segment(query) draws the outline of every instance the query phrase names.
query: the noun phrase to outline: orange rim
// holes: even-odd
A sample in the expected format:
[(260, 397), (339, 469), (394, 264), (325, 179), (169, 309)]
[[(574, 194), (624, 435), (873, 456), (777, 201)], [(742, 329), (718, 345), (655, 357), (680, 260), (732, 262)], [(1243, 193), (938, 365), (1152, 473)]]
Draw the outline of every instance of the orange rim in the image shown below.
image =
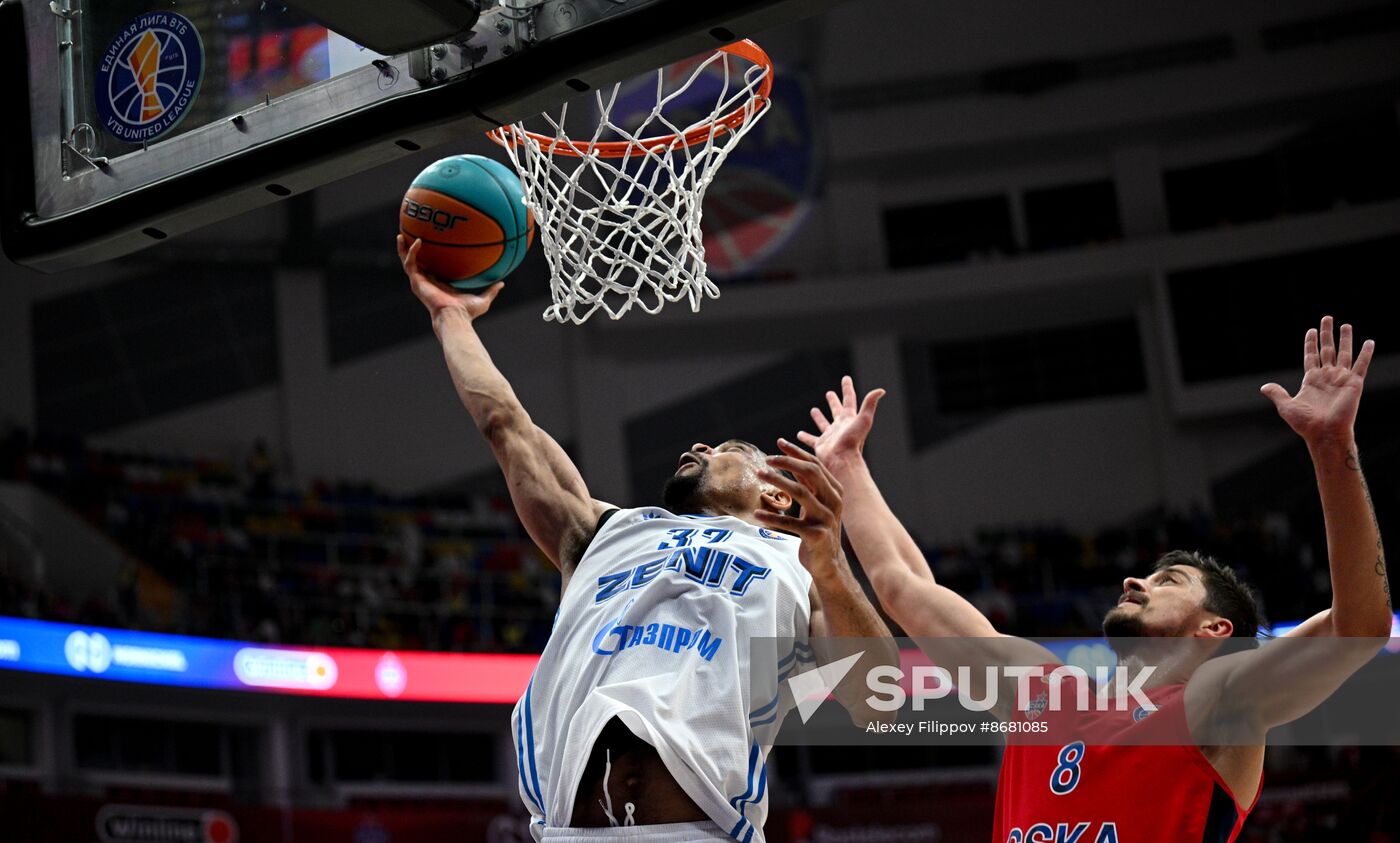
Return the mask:
[[(750, 115), (758, 115), (769, 100), (773, 83), (773, 65), (767, 54), (752, 40), (744, 39), (723, 47), (718, 51), (739, 57), (765, 69), (765, 73), (758, 89), (750, 100), (724, 115), (685, 133), (675, 133), (631, 141), (618, 141), (585, 143), (524, 131), (524, 135), (540, 145), (542, 152), (572, 157), (596, 156), (602, 158), (619, 158), (671, 147), (679, 141), (680, 146), (689, 147), (709, 140), (716, 126), (723, 130), (733, 130), (744, 124)], [(491, 140), (503, 146), (519, 143), (502, 128), (486, 133)]]

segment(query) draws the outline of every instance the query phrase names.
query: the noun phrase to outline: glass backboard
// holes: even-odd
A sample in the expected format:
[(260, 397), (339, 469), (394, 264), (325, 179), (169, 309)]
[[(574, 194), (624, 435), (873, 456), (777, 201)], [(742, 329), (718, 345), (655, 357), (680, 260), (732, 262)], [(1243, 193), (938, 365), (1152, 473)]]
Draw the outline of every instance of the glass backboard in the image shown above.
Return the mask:
[(47, 272), (102, 262), (408, 154), (527, 117), (583, 93), (833, 6), (836, 0), (566, 0), (308, 0), (291, 4), (267, 0), (0, 0), (0, 58), (10, 80), (27, 80), (27, 108), (0, 136), (6, 161), (0, 236), (9, 259)]

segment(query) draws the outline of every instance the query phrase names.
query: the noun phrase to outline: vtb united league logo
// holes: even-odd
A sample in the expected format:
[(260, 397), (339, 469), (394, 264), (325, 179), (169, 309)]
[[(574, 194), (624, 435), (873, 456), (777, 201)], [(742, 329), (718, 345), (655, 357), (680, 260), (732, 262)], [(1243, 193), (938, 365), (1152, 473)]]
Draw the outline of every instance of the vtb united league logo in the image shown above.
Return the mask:
[(123, 141), (138, 143), (152, 140), (174, 127), (186, 113), (198, 94), (204, 68), (204, 52), (202, 42), (194, 25), (184, 16), (171, 12), (152, 12), (138, 16), (123, 27), (109, 45), (98, 64), (94, 87), (99, 120), (110, 133)]

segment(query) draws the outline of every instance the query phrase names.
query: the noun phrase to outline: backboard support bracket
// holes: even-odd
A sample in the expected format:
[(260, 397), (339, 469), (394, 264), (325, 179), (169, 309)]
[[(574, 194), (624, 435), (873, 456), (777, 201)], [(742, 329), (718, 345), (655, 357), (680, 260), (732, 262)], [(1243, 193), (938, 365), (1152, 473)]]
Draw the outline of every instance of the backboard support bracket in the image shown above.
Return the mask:
[(66, 139), (61, 141), (64, 157), (64, 167), (66, 176), (71, 178), (89, 172), (105, 168), (110, 163), (108, 158), (100, 156), (89, 157), (73, 143)]

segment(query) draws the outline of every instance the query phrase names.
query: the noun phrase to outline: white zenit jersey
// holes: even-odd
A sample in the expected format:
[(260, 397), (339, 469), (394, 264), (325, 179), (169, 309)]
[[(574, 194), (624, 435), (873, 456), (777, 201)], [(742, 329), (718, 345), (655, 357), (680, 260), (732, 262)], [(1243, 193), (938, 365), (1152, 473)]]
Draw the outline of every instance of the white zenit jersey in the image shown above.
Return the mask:
[(811, 577), (798, 561), (799, 538), (762, 529), (733, 517), (679, 516), (655, 507), (619, 511), (597, 532), (563, 595), (552, 634), (512, 719), (521, 797), (533, 816), (532, 831), (539, 840), (544, 827), (569, 827), (578, 784), (598, 734), (614, 716), (655, 749), (674, 779), (720, 828), (742, 843), (762, 843), (767, 804), (765, 759), (779, 725), (792, 704), (784, 679), (812, 660), (808, 641)]

